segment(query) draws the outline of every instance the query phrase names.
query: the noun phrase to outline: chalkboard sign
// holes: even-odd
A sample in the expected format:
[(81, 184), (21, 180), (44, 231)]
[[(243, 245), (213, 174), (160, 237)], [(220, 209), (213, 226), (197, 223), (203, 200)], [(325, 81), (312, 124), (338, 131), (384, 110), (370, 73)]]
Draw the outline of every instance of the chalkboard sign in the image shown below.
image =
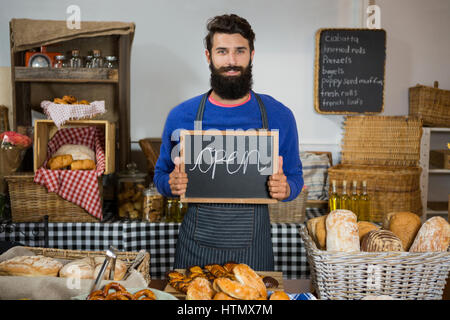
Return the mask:
[(180, 155), (182, 160), (181, 171), (187, 173), (188, 181), (186, 193), (179, 198), (183, 202), (224, 203), (277, 203), (276, 199), (271, 198), (268, 190), (267, 183), (269, 176), (278, 171), (278, 130), (228, 130), (224, 131), (216, 130), (181, 130), (180, 135)]
[(315, 74), (314, 99), (315, 109), (318, 113), (340, 114), (374, 114), (383, 112), (384, 104), (385, 71), (386, 49), (386, 32), (381, 29), (320, 29), (316, 35)]

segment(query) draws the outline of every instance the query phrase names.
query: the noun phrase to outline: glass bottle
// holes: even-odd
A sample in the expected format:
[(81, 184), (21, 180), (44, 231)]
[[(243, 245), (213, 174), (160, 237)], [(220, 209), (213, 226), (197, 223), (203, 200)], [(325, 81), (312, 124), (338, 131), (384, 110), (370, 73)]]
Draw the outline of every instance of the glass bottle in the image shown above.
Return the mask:
[(117, 58), (114, 56), (106, 56), (105, 59), (104, 67), (107, 68), (111, 68), (116, 69), (118, 68), (117, 63)]
[(340, 209), (345, 209), (350, 210), (350, 198), (347, 193), (347, 182), (348, 181), (344, 180), (342, 186), (343, 186), (343, 190), (341, 195), (340, 198)]
[(340, 198), (337, 192), (336, 181), (337, 180), (332, 180), (332, 191), (329, 197), (329, 208), (330, 212), (335, 210), (340, 208)]
[(96, 49), (97, 50), (93, 50), (92, 67), (93, 68), (102, 68), (104, 64), (104, 60), (101, 54), (100, 50)]
[(73, 68), (78, 68), (82, 67), (82, 61), (80, 55), (80, 51), (76, 49), (74, 50), (72, 50), (72, 56), (70, 60), (70, 67)]
[(66, 59), (65, 55), (57, 55), (55, 58), (54, 68), (62, 68), (66, 67)]
[(352, 193), (350, 199), (350, 209), (358, 218), (359, 221), (359, 196), (357, 192), (357, 181), (355, 180), (353, 180), (352, 187)]
[(371, 201), (370, 197), (367, 192), (367, 182), (363, 180), (362, 185), (362, 192), (359, 198), (359, 220), (369, 221), (374, 222), (380, 222), (378, 221), (374, 221), (373, 217), (371, 216), (370, 209), (370, 201)]
[(85, 68), (92, 68), (92, 62), (93, 56), (91, 55), (89, 55), (85, 57)]

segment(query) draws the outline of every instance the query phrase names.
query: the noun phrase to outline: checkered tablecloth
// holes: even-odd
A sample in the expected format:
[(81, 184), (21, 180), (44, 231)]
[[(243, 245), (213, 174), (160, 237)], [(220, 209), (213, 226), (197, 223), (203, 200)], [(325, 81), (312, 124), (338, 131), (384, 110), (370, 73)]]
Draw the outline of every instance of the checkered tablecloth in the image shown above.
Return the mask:
[[(172, 268), (174, 261), (176, 244), (178, 237), (179, 223), (147, 223), (135, 222), (129, 223), (116, 222), (112, 223), (48, 223), (48, 247), (53, 248), (77, 250), (100, 251), (105, 250), (111, 245), (122, 251), (138, 251), (145, 248), (150, 254), (150, 273), (152, 278), (157, 279), (164, 278), (165, 273)], [(282, 271), (285, 279), (309, 278), (310, 274), (306, 256), (306, 252), (298, 231), (300, 224), (290, 223), (273, 223), (271, 229), (276, 271)], [(7, 225), (0, 223), (0, 241), (12, 241), (21, 243), (28, 246), (45, 247), (44, 223), (16, 223)], [(307, 219), (325, 214), (322, 210), (314, 208), (307, 208), (306, 215)]]

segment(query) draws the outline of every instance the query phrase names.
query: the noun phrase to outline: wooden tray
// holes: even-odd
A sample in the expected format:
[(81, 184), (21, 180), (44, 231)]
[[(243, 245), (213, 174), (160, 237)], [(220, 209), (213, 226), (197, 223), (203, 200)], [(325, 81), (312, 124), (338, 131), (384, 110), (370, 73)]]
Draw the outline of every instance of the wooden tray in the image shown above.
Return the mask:
[[(256, 271), (257, 274), (264, 277), (266, 276), (270, 276), (277, 280), (279, 284), (278, 288), (268, 289), (268, 291), (284, 291), (283, 278), (282, 272), (260, 271)], [(175, 289), (169, 284), (168, 283), (164, 289), (164, 291), (173, 295), (179, 299), (184, 300), (186, 296), (184, 293), (180, 292)], [(185, 274), (186, 269), (175, 269), (175, 271), (177, 271), (183, 274)]]

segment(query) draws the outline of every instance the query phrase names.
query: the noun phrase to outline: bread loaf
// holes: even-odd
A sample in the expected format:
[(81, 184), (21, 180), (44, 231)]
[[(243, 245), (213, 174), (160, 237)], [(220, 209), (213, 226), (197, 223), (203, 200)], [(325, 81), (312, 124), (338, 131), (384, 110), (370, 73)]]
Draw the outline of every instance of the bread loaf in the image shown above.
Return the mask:
[(96, 159), (95, 152), (91, 149), (89, 147), (82, 145), (66, 144), (62, 146), (51, 156), (66, 155), (70, 154), (72, 157), (74, 161), (77, 160), (90, 160), (95, 161)]
[(368, 221), (359, 221), (358, 224), (359, 237), (360, 241), (361, 242), (364, 236), (369, 232), (373, 230), (377, 230), (381, 228), (375, 224)]
[(236, 278), (241, 284), (249, 286), (255, 288), (262, 297), (267, 297), (267, 290), (265, 285), (261, 277), (253, 270), (249, 266), (245, 264), (238, 264), (233, 268), (233, 272)]
[(408, 251), (414, 240), (421, 226), (421, 220), (419, 216), (414, 213), (410, 212), (397, 212), (392, 215), (389, 221), (389, 230), (399, 237), (402, 242), (403, 247), (405, 251)]
[(450, 243), (450, 225), (444, 218), (437, 216), (430, 218), (423, 224), (419, 230), (409, 251), (412, 252), (430, 252), (447, 251), (448, 247)]
[(322, 215), (324, 216), (316, 217), (312, 218), (307, 221), (307, 228), (309, 233), (311, 237), (315, 243), (318, 249), (325, 250), (326, 250), (326, 227), (325, 223), (327, 215)]
[(372, 252), (377, 252), (400, 251), (404, 251), (401, 240), (394, 234), (391, 231), (379, 229), (381, 230), (373, 230), (367, 233), (363, 238), (361, 244), (361, 251)]
[(7, 276), (57, 276), (59, 271), (63, 266), (63, 264), (56, 260), (52, 258), (41, 255), (34, 256), (18, 256), (0, 263), (0, 275)]
[(384, 215), (382, 223), (382, 228), (386, 230), (389, 230), (390, 218), (391, 220), (392, 216), (396, 214), (398, 212), (391, 212), (384, 214)]
[(326, 245), (327, 251), (337, 251), (346, 252), (359, 251), (360, 249), (359, 233), (357, 223), (357, 217), (353, 212), (348, 210), (338, 209), (329, 213), (326, 219)]
[[(85, 257), (87, 258), (79, 259), (75, 260), (67, 264), (60, 270), (59, 275), (61, 277), (68, 278), (91, 279), (96, 279), (105, 259), (104, 257)], [(126, 272), (127, 268), (126, 264), (121, 260), (117, 258), (115, 268), (114, 277), (114, 281), (118, 281), (122, 280)], [(104, 279), (107, 279), (112, 264), (109, 264), (107, 270), (106, 268)]]

